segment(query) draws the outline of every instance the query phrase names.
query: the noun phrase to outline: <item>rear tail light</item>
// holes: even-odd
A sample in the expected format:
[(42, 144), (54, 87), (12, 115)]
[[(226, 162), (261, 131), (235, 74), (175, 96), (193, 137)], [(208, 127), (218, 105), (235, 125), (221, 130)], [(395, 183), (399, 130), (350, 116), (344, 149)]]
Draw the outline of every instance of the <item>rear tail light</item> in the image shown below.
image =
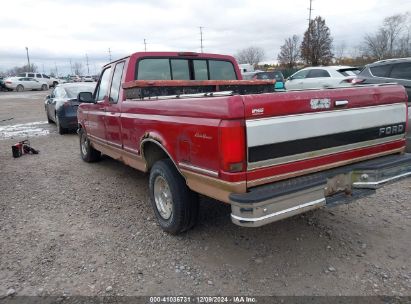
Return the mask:
[(69, 108), (71, 106), (71, 102), (70, 101), (66, 101), (63, 103), (63, 107), (65, 108)]
[(219, 143), (221, 162), (221, 167), (223, 171), (230, 172), (242, 172), (245, 168), (246, 153), (245, 152), (246, 148), (245, 137), (245, 129), (244, 122), (239, 120), (233, 121), (222, 121), (220, 124), (220, 139)]
[(346, 82), (348, 82), (352, 84), (360, 84), (364, 82), (366, 80), (364, 79), (357, 78), (353, 78), (351, 79), (347, 79)]
[(10, 81), (5, 81), (6, 84), (12, 84), (12, 82)]

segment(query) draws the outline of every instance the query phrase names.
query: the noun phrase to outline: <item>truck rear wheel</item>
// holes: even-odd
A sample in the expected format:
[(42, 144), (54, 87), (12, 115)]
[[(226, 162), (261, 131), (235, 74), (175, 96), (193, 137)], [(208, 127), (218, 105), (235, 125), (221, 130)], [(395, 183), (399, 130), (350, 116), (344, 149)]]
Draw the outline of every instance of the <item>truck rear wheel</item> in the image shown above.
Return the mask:
[(189, 189), (186, 184), (184, 179), (176, 169), (173, 163), (170, 159), (166, 159), (155, 162), (150, 172), (149, 183), (150, 199), (158, 222), (163, 230), (172, 234), (177, 234), (190, 229), (196, 224), (198, 218), (199, 208), (198, 195)]
[(101, 152), (97, 150), (92, 147), (85, 131), (84, 131), (82, 127), (79, 132), (80, 144), (80, 153), (83, 160), (87, 162), (95, 162), (101, 159)]

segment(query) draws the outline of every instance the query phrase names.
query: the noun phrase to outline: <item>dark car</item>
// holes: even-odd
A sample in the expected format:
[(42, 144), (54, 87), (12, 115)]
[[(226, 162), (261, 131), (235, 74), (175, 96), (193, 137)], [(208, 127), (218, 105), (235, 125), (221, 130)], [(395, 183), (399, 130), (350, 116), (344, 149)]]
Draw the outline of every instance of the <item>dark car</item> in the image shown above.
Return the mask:
[(365, 66), (363, 70), (360, 72), (355, 80), (355, 84), (367, 84), (390, 83), (397, 83), (404, 86), (407, 92), (408, 96), (408, 103), (409, 109), (408, 113), (409, 117), (408, 121), (407, 142), (407, 152), (411, 152), (411, 125), (410, 127), (411, 119), (411, 58), (400, 58), (394, 59), (382, 60)]
[(7, 87), (5, 85), (4, 80), (5, 78), (1, 76), (0, 77), (0, 91), (8, 91)]
[(281, 71), (266, 71), (268, 72), (262, 71), (256, 71), (254, 72), (249, 72), (243, 73), (243, 79), (248, 80), (246, 79), (263, 80), (276, 80), (275, 87), (276, 90), (283, 90), (284, 88), (284, 77)]
[(75, 130), (77, 127), (77, 108), (80, 103), (77, 100), (77, 96), (79, 92), (89, 92), (93, 93), (95, 88), (95, 83), (68, 83), (57, 85), (52, 92), (52, 94), (47, 96), (45, 102), (45, 109), (47, 117), (49, 123), (55, 122), (59, 134), (63, 134), (70, 130)]

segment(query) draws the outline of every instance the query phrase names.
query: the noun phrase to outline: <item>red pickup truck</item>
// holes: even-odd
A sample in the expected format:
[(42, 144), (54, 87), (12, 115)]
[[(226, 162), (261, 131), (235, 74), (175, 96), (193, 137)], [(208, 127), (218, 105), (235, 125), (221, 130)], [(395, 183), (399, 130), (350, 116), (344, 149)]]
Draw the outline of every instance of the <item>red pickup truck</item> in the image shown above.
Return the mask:
[(243, 81), (237, 64), (231, 56), (208, 54), (164, 52), (138, 52), (104, 66), (94, 94), (79, 93), (78, 126), (81, 156), (87, 162), (97, 161), (102, 153), (144, 172), (150, 172), (149, 183), (150, 198), (160, 226), (166, 231), (174, 234), (187, 230), (195, 224), (198, 213), (198, 193), (231, 204), (233, 222), (241, 226), (256, 227), (312, 209), (348, 201), (374, 192), (379, 186), (411, 175), (411, 155), (405, 153), (405, 132), (407, 125), (407, 97), (404, 87), (396, 85), (371, 85), (363, 87), (281, 92), (274, 92), (274, 81)]

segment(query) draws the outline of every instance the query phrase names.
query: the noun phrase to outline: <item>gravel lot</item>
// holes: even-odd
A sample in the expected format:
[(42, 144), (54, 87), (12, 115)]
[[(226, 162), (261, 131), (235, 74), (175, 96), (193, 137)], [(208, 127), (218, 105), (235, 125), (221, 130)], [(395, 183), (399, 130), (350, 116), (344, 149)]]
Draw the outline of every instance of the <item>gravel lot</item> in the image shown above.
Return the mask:
[[(90, 164), (83, 162), (79, 155), (77, 134), (57, 135), (55, 125), (47, 125), (42, 101), (47, 92), (0, 92), (0, 120), (15, 118), (0, 123), (0, 241), (0, 296), (14, 289), (17, 295), (251, 295), (411, 295), (411, 179), (383, 188), (378, 194), (347, 205), (341, 205), (331, 209), (321, 209), (263, 227), (251, 229), (238, 227), (230, 222), (230, 206), (202, 197), (200, 222), (195, 229), (179, 236), (172, 236), (162, 232), (156, 223), (147, 195), (148, 176), (107, 157), (98, 163)], [(29, 129), (32, 147), (40, 150), (40, 155), (26, 155), (17, 159), (12, 158), (11, 145), (23, 138)]]

